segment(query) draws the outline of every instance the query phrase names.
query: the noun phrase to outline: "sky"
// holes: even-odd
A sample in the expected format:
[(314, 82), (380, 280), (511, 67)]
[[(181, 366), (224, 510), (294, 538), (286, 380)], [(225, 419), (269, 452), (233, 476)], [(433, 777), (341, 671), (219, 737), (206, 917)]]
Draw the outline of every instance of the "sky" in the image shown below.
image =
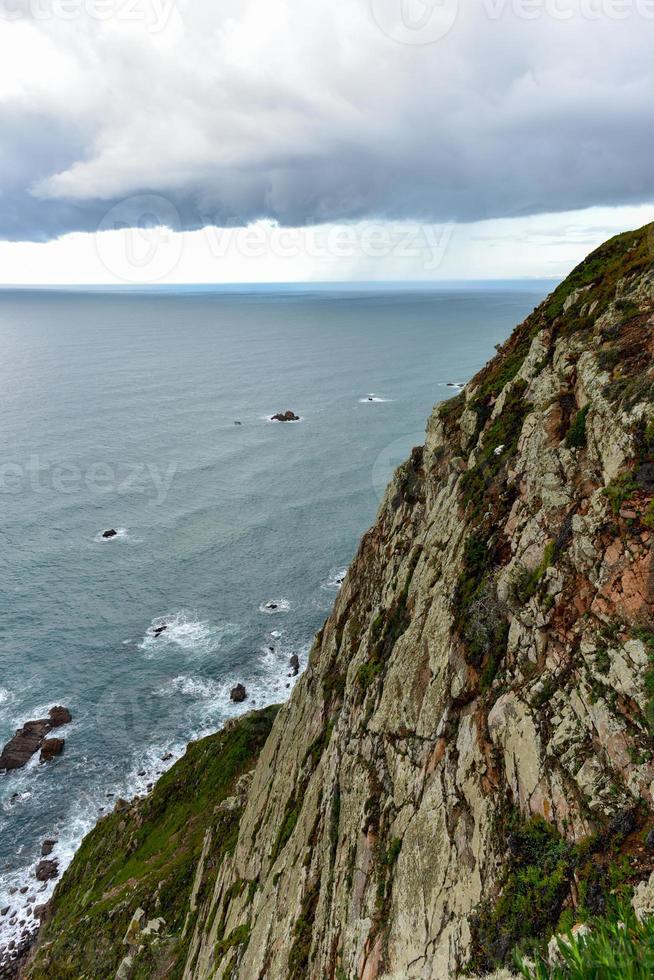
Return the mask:
[(0, 282), (8, 284), (139, 283), (559, 277), (608, 236), (654, 219), (654, 62), (654, 0), (473, 0), (352, 0), (21, 0), (0, 0)]

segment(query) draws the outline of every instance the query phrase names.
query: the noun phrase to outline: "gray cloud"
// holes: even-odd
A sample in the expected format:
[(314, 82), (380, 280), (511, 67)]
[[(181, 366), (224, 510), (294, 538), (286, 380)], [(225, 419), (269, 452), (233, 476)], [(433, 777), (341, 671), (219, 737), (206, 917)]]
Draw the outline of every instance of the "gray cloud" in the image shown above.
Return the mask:
[(141, 224), (159, 220), (191, 230), (207, 224), (233, 225), (268, 216), (290, 226), (363, 218), (470, 221), (604, 205), (637, 203), (654, 199), (654, 62), (650, 55), (654, 22), (633, 8), (627, 18), (583, 15), (576, 0), (562, 0), (557, 9), (574, 10), (572, 19), (558, 19), (544, 11), (535, 19), (524, 19), (514, 5), (486, 2), (460, 14), (445, 37), (423, 45), (395, 41), (399, 6), (388, 0), (372, 9), (363, 1), (246, 0), (215, 5), (193, 0), (170, 10), (154, 32), (155, 8), (141, 7), (145, 19), (137, 23), (122, 20), (119, 5), (110, 21), (17, 18), (0, 24), (0, 34), (24, 52), (26, 68), (10, 66), (12, 83), (0, 106), (0, 238), (42, 240), (71, 231), (94, 231), (112, 221)]

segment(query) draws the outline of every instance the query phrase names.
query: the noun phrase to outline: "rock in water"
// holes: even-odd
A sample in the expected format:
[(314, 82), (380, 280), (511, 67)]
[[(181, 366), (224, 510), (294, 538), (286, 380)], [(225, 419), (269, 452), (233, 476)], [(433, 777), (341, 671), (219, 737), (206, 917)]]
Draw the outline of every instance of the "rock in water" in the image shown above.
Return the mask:
[(153, 627), (152, 631), (154, 636), (157, 637), (161, 635), (168, 627), (166, 623), (164, 625)]
[[(0, 755), (0, 772), (20, 768), (26, 764), (29, 760), (44, 744), (47, 735), (52, 729), (68, 723), (72, 720), (71, 712), (66, 708), (57, 706), (49, 710), (49, 718), (29, 721), (20, 729), (6, 745)], [(49, 741), (62, 743), (63, 749), (63, 740), (55, 739)]]
[(278, 413), (272, 416), (270, 420), (274, 420), (282, 422), (288, 422), (299, 421), (300, 417), (296, 415), (293, 411), (289, 410), (287, 411)]
[(42, 763), (50, 761), (54, 758), (62, 753), (65, 745), (65, 740), (60, 738), (48, 738), (43, 741), (41, 748), (40, 759)]
[(117, 532), (115, 529), (111, 528), (106, 530), (102, 532), (102, 537), (106, 539), (109, 539), (114, 537), (117, 536)]
[(299, 672), (299, 659), (297, 654), (292, 654), (290, 658), (290, 664), (292, 671), (292, 675), (296, 677)]
[(40, 881), (45, 882), (53, 879), (58, 876), (58, 861), (55, 859), (45, 859), (38, 862), (35, 872), (35, 877)]
[(233, 702), (240, 703), (246, 700), (247, 694), (246, 688), (243, 684), (239, 683), (230, 691), (230, 698)]
[(51, 727), (47, 720), (28, 721), (13, 737), (7, 744), (0, 755), (0, 771), (12, 770), (24, 766), (41, 745), (45, 736)]
[(49, 710), (49, 717), (52, 729), (70, 723), (72, 720), (72, 716), (70, 710), (61, 706), (55, 706)]
[(47, 857), (51, 853), (55, 846), (57, 842), (55, 839), (47, 839), (43, 841), (41, 848), (41, 857)]

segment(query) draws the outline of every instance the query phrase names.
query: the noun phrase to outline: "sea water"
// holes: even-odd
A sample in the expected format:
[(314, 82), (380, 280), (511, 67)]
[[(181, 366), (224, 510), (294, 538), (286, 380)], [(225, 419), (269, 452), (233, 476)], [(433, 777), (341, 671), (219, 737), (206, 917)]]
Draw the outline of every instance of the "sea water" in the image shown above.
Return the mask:
[[(50, 896), (54, 883), (41, 886), (33, 877), (43, 838), (57, 839), (53, 855), (64, 869), (82, 837), (119, 797), (140, 793), (183, 752), (188, 741), (210, 732), (238, 713), (287, 698), (295, 681), (289, 661), (294, 652), (305, 667), (308, 649), (331, 607), (361, 534), (370, 526), (391, 471), (421, 442), (432, 405), (458, 391), (549, 289), (545, 282), (427, 288), (404, 286), (125, 290), (0, 290), (0, 741), (3, 745), (20, 725), (58, 704), (71, 708), (74, 722), (56, 733), (67, 739), (63, 755), (45, 766), (35, 757), (24, 769), (0, 776), (0, 908), (11, 907), (0, 921), (0, 947), (35, 924), (30, 910)], [(231, 703), (229, 690), (239, 681), (248, 689), (245, 703)], [(270, 422), (270, 415), (292, 409), (300, 422)], [(101, 536), (109, 527), (118, 532), (111, 540)]]

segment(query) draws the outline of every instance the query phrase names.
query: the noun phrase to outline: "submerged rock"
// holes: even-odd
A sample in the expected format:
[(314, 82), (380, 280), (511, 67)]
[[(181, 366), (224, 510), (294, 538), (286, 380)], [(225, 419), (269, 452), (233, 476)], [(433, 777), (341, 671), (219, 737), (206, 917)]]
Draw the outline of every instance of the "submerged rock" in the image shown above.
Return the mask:
[(102, 537), (105, 539), (109, 539), (117, 536), (117, 531), (112, 528), (106, 530), (102, 532)]

